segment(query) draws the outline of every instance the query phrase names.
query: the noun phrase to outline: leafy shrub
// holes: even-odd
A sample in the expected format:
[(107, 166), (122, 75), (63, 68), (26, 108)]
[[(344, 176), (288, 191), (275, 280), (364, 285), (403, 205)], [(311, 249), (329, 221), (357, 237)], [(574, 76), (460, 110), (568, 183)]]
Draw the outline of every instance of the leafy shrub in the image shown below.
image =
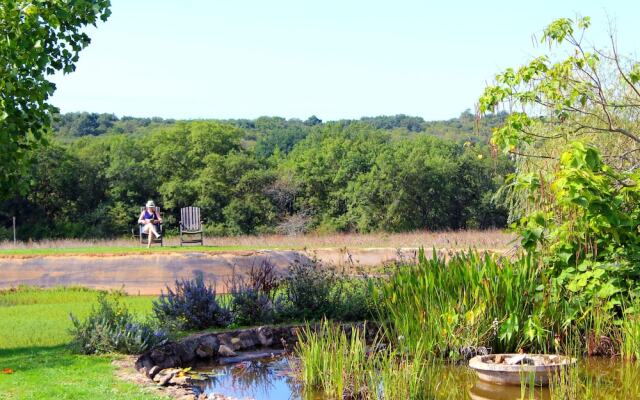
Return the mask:
[(229, 285), (229, 292), (232, 298), (231, 305), (234, 323), (238, 325), (252, 325), (260, 323), (273, 323), (279, 310), (276, 306), (276, 293), (281, 281), (277, 274), (276, 266), (268, 260), (265, 259), (258, 265), (253, 264), (246, 279), (240, 276), (234, 275)]
[(120, 300), (122, 293), (114, 293), (110, 299), (105, 291), (98, 295), (98, 307), (93, 309), (85, 321), (80, 321), (72, 314), (70, 315), (73, 325), (71, 332), (73, 339), (71, 344), (74, 351), (86, 354), (96, 354), (117, 352), (127, 354), (138, 354), (164, 343), (167, 339), (166, 333), (160, 330), (154, 330), (150, 324), (136, 321), (134, 317)]
[(250, 286), (243, 283), (236, 283), (231, 289), (233, 322), (238, 325), (243, 326), (264, 323), (272, 323), (275, 319), (276, 313), (273, 300), (261, 292), (256, 290)]
[(312, 320), (324, 317), (333, 318), (335, 314), (335, 307), (341, 295), (341, 279), (334, 269), (323, 265), (316, 260), (303, 261), (297, 260), (289, 266), (287, 275), (284, 280), (284, 290), (282, 295), (285, 306), (282, 317), (293, 319)]
[(377, 313), (375, 291), (378, 281), (372, 278), (366, 276), (356, 277), (350, 277), (339, 275), (339, 296), (337, 297), (329, 316), (340, 321), (354, 321), (371, 320), (375, 318)]
[(167, 286), (167, 294), (162, 293), (158, 300), (153, 302), (153, 310), (157, 318), (162, 323), (180, 329), (202, 329), (210, 327), (226, 327), (231, 321), (231, 315), (228, 309), (220, 305), (217, 298), (215, 289), (210, 285), (205, 284), (203, 274), (199, 271), (193, 279), (188, 280), (184, 279), (175, 281), (175, 291)]
[(629, 294), (640, 291), (637, 278), (640, 274), (640, 218), (640, 177), (637, 172), (618, 172), (606, 164), (596, 148), (575, 141), (562, 155), (557, 170), (545, 177), (537, 173), (519, 177), (515, 184), (517, 189), (526, 193), (538, 209), (520, 220), (518, 224), (523, 246), (529, 251), (541, 254), (544, 258), (548, 274), (562, 291), (561, 295), (568, 299), (572, 312), (568, 319), (601, 325), (604, 316), (609, 319), (619, 316), (621, 303), (627, 300)]

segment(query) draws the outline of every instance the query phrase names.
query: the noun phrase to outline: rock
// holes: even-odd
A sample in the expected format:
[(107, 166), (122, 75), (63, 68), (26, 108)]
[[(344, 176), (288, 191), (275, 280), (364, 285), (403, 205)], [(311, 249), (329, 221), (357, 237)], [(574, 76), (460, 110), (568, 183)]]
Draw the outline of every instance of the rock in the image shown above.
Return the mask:
[(505, 363), (509, 365), (534, 365), (534, 360), (529, 357), (525, 354), (521, 354), (516, 356), (515, 356), (505, 359)]
[(141, 372), (146, 374), (146, 372), (150, 370), (155, 364), (152, 359), (149, 353), (148, 353), (141, 356), (136, 360), (135, 365), (135, 369)]
[(189, 376), (185, 375), (180, 375), (179, 377), (176, 373), (170, 378), (170, 383), (173, 385), (186, 386), (189, 384), (190, 380)]
[(231, 342), (232, 336), (227, 333), (220, 333), (222, 334), (218, 334), (217, 337), (218, 340), (221, 345), (223, 344), (231, 348), (232, 346)]
[(213, 350), (209, 347), (205, 347), (199, 346), (196, 350), (196, 354), (198, 358), (203, 359), (205, 359), (212, 358), (214, 354)]
[(254, 348), (259, 342), (258, 338), (254, 330), (248, 330), (239, 333), (237, 337), (240, 341), (240, 348), (244, 350)]
[(199, 345), (199, 342), (197, 337), (193, 338), (189, 338), (180, 342), (176, 349), (176, 355), (180, 358), (182, 365), (186, 365), (192, 362), (196, 357), (196, 350)]
[(234, 350), (233, 350), (226, 345), (220, 345), (218, 350), (218, 354), (223, 357), (234, 357), (237, 355)]
[(242, 348), (242, 342), (239, 338), (235, 337), (232, 337), (230, 343), (230, 347), (234, 350), (238, 350)]
[(273, 329), (269, 327), (265, 326), (264, 326), (257, 328), (257, 337), (260, 344), (264, 347), (268, 347), (272, 345), (274, 341), (273, 338)]
[(161, 370), (162, 369), (158, 366), (156, 365), (149, 369), (146, 374), (149, 378), (153, 379)]
[(218, 353), (218, 349), (220, 345), (218, 338), (213, 334), (206, 334), (198, 337), (198, 345), (195, 352), (197, 357), (202, 359), (206, 359), (213, 358)]
[(153, 380), (155, 381), (161, 386), (167, 386), (175, 375), (177, 371), (173, 371), (165, 374), (161, 373), (155, 376), (160, 378)]

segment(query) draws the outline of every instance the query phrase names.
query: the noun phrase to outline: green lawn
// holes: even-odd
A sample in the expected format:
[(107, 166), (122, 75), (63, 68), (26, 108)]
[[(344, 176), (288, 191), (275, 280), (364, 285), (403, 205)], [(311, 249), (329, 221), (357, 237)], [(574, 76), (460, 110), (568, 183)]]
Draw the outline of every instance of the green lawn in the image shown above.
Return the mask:
[[(88, 356), (72, 354), (67, 347), (70, 337), (67, 330), (71, 327), (69, 311), (80, 317), (86, 316), (96, 301), (97, 292), (79, 288), (41, 290), (43, 289), (21, 289), (17, 291), (5, 291), (0, 293), (0, 372), (6, 368), (13, 369), (13, 374), (0, 374), (0, 399), (157, 399), (161, 398), (133, 384), (120, 381), (114, 376), (111, 362), (116, 356)], [(141, 314), (150, 312), (152, 298), (128, 296), (123, 299), (132, 311)]]

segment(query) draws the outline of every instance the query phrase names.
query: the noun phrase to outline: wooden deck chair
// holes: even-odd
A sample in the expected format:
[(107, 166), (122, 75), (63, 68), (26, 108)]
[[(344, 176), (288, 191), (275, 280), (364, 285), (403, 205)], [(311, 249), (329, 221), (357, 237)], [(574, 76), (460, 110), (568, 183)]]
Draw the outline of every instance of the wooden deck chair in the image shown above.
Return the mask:
[(199, 243), (203, 246), (203, 236), (202, 225), (200, 215), (200, 207), (185, 207), (180, 209), (180, 243), (181, 247), (185, 243)]
[[(138, 232), (139, 240), (141, 244), (148, 244), (148, 234), (142, 232), (142, 227), (143, 229), (143, 224), (138, 223)], [(161, 222), (158, 226), (160, 236), (161, 234), (160, 238), (152, 238), (151, 243), (160, 243), (161, 247), (163, 247), (163, 241), (164, 237), (163, 230), (163, 226)], [(156, 213), (160, 216), (160, 207), (156, 206), (155, 209)], [(144, 206), (140, 208), (140, 213), (144, 212), (145, 208)]]

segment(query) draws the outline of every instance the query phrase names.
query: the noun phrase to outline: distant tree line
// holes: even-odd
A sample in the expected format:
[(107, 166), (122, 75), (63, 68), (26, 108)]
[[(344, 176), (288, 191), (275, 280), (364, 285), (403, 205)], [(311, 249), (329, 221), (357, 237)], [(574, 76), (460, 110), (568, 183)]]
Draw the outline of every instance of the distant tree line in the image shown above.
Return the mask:
[[(31, 156), (30, 170), (20, 178), (30, 189), (27, 194), (10, 197), (0, 204), (3, 215), (17, 215), (20, 239), (114, 237), (126, 235), (135, 223), (141, 205), (150, 198), (163, 207), (166, 228), (176, 230), (179, 207), (194, 205), (201, 207), (207, 233), (218, 235), (352, 231), (362, 232), (501, 227), (505, 225), (506, 211), (490, 200), (512, 166), (507, 158), (495, 156), (485, 144), (492, 127), (506, 117), (500, 114), (483, 119), (480, 126), (471, 113), (466, 112), (456, 119), (435, 123), (404, 115), (324, 122), (314, 116), (306, 120), (263, 117), (254, 120), (200, 121), (178, 121), (155, 118), (118, 118), (111, 114), (74, 113), (57, 116), (50, 144)], [(0, 224), (0, 239), (9, 237), (10, 220)]]

